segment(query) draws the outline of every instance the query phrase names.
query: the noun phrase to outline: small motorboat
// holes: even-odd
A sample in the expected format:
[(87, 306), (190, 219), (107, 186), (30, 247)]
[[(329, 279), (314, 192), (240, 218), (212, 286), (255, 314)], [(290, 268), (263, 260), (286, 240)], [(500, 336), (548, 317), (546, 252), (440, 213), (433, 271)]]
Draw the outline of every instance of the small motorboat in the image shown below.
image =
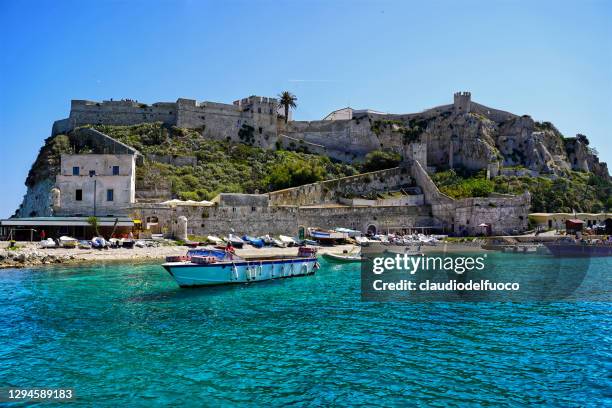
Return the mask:
[(232, 234), (229, 234), (226, 240), (228, 242), (235, 248), (241, 249), (244, 245), (244, 241), (239, 237)]
[(356, 237), (354, 238), (358, 245), (363, 246), (367, 246), (369, 245), (371, 241), (366, 237), (362, 237)]
[(314, 240), (306, 239), (305, 239), (300, 242), (300, 245), (317, 246), (319, 246), (319, 242)]
[(272, 245), (276, 247), (283, 248), (287, 247), (287, 244), (283, 242), (278, 239), (272, 238)]
[(122, 240), (121, 244), (123, 248), (131, 249), (134, 247), (135, 243), (136, 242), (132, 239), (122, 239)]
[(335, 263), (357, 263), (365, 261), (358, 252), (346, 252), (344, 253), (324, 253), (323, 256), (327, 261)]
[(264, 245), (264, 240), (262, 239), (246, 235), (241, 239), (256, 248), (262, 248)]
[(340, 232), (333, 230), (325, 230), (317, 228), (309, 228), (308, 233), (310, 237), (322, 243), (333, 244), (338, 241), (342, 241), (346, 240), (349, 236), (347, 232)]
[(82, 240), (81, 239), (78, 243), (78, 248), (81, 249), (91, 249), (92, 246), (90, 241)]
[(109, 247), (109, 243), (102, 237), (95, 237), (91, 239), (92, 247), (92, 248), (99, 249), (105, 249)]
[(145, 241), (140, 240), (136, 240), (134, 245), (139, 248), (143, 248), (147, 246)]
[(57, 246), (56, 242), (51, 238), (47, 238), (47, 239), (41, 241), (40, 243), (40, 247), (43, 248), (56, 248)]
[(78, 240), (74, 238), (67, 236), (61, 236), (59, 239), (60, 245), (61, 247), (66, 248), (76, 248), (78, 243)]
[(280, 235), (279, 236), (279, 240), (289, 247), (296, 246), (297, 244), (296, 240), (293, 238), (288, 236)]
[(220, 238), (216, 236), (209, 235), (208, 237), (207, 235), (207, 240), (213, 244), (214, 245), (223, 245), (224, 243), (224, 241)]

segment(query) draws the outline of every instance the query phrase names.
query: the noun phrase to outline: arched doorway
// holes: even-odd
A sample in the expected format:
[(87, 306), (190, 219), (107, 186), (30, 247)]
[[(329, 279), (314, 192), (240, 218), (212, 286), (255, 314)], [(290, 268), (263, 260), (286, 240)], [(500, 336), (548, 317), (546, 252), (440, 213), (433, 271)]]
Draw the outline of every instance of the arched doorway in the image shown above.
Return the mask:
[(377, 227), (373, 224), (369, 224), (366, 231), (366, 235), (372, 236), (377, 234)]

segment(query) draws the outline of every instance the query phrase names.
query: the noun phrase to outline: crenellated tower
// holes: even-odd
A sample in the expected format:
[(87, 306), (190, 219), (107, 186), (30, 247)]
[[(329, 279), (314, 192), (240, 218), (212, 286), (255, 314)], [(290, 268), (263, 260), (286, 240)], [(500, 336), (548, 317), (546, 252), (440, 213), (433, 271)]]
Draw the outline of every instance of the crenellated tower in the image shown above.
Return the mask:
[(470, 113), (471, 97), (471, 92), (456, 92), (454, 95), (454, 109), (456, 113)]

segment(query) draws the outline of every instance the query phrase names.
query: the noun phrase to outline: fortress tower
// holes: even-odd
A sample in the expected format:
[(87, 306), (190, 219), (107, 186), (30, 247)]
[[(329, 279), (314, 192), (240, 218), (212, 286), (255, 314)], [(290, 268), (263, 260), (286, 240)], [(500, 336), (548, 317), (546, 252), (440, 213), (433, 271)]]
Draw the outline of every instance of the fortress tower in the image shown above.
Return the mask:
[(456, 113), (470, 113), (471, 97), (471, 92), (456, 92), (454, 95), (454, 109)]

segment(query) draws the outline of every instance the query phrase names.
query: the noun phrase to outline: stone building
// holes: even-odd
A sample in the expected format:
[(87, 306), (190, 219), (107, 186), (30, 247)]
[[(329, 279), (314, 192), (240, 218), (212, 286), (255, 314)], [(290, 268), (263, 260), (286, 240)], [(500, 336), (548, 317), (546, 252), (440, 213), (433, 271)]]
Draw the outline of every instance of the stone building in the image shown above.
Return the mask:
[(135, 203), (135, 172), (136, 168), (135, 155), (129, 154), (62, 154), (61, 159), (61, 165), (60, 172), (56, 177), (55, 187), (58, 191), (60, 197), (53, 203), (54, 215), (73, 215), (77, 216), (92, 215), (99, 215), (110, 216), (123, 215), (129, 212), (129, 207)]

